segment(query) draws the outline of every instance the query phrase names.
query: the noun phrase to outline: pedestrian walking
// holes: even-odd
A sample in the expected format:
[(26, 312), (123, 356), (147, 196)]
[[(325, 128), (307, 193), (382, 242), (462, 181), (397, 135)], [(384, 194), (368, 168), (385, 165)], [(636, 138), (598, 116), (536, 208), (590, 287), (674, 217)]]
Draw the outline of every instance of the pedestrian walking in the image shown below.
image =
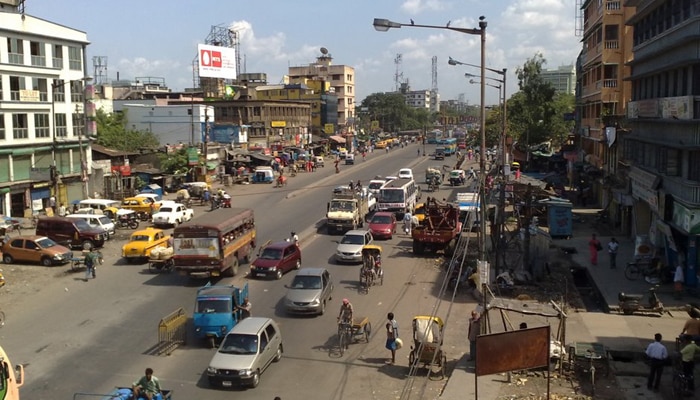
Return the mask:
[(613, 237), (608, 244), (608, 252), (610, 259), (610, 268), (615, 270), (616, 266), (616, 258), (619, 247), (619, 242)]
[(602, 250), (602, 246), (595, 233), (593, 233), (588, 243), (590, 256), (590, 261), (592, 265), (596, 266), (598, 262), (598, 251)]
[(391, 361), (386, 362), (392, 366), (395, 362), (395, 353), (397, 349), (397, 339), (399, 338), (398, 329), (398, 324), (394, 317), (393, 312), (389, 312), (387, 315), (386, 329), (387, 333), (387, 338), (385, 346), (387, 349), (391, 351)]
[(674, 275), (674, 296), (677, 300), (683, 297), (683, 288), (685, 279), (684, 278), (684, 271), (682, 265), (678, 264), (675, 270)]
[(403, 220), (404, 226), (404, 231), (407, 235), (411, 235), (412, 225), (412, 215), (409, 210), (406, 210)]
[(661, 333), (656, 333), (654, 337), (655, 341), (649, 344), (645, 352), (650, 361), (650, 370), (647, 382), (647, 389), (657, 391), (659, 390), (659, 385), (665, 363), (668, 356), (668, 352), (665, 346), (661, 343), (662, 337)]
[(470, 350), (469, 361), (476, 361), (477, 351), (476, 344), (477, 336), (481, 334), (481, 325), (480, 314), (474, 309), (471, 313), (471, 317), (469, 320), (468, 335), (468, 339), (470, 342)]
[(99, 257), (94, 247), (93, 247), (85, 257), (84, 264), (85, 262), (86, 270), (85, 280), (86, 282), (91, 278), (96, 278), (96, 272), (95, 268), (98, 261)]

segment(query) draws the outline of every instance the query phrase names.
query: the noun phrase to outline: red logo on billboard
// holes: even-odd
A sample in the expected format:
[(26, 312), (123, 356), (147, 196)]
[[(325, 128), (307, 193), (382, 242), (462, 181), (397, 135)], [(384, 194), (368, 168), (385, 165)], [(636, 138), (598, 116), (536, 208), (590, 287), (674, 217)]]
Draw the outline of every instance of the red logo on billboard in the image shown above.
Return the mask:
[(222, 56), (220, 51), (210, 50), (206, 50), (202, 49), (200, 53), (200, 62), (202, 66), (209, 67), (222, 68)]

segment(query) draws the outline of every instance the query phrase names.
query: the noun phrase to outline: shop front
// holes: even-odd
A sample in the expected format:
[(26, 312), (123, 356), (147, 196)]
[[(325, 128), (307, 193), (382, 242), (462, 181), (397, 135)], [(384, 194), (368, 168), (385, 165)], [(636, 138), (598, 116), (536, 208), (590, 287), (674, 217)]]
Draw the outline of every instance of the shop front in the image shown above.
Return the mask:
[(700, 209), (693, 209), (677, 202), (673, 202), (672, 211), (672, 221), (668, 225), (668, 230), (661, 229), (666, 243), (667, 253), (667, 257), (671, 266), (680, 264), (685, 267), (685, 271), (686, 286), (693, 288), (697, 286), (698, 279), (697, 274), (699, 262), (698, 245), (700, 245)]
[(657, 174), (650, 173), (636, 167), (631, 167), (629, 175), (631, 186), (632, 196), (634, 200), (633, 213), (634, 219), (632, 222), (632, 235), (647, 234), (654, 224), (655, 220), (660, 219), (659, 216), (664, 214), (660, 211), (659, 203), (658, 188), (661, 182), (661, 178)]

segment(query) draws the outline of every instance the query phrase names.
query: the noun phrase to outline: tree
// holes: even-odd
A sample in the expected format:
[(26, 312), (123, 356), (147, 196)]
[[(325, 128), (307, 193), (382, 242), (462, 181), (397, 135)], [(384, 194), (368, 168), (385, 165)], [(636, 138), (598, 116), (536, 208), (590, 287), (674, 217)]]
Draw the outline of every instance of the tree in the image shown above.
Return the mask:
[[(436, 117), (426, 109), (418, 109), (410, 107), (406, 105), (404, 96), (400, 93), (375, 93), (366, 97), (361, 103), (359, 109), (366, 109), (365, 113), (369, 116), (369, 120), (374, 120), (379, 121), (380, 127), (386, 131), (395, 131), (419, 129), (432, 124)], [(369, 126), (364, 126), (364, 128), (369, 130)]]
[(123, 151), (138, 151), (145, 148), (158, 148), (160, 144), (158, 139), (153, 133), (134, 130), (130, 130), (126, 128), (128, 122), (126, 113), (107, 113), (100, 109), (96, 112), (97, 135), (97, 143), (106, 147)]
[(187, 150), (188, 149), (182, 148), (171, 154), (159, 154), (160, 160), (160, 168), (163, 173), (168, 174), (174, 174), (187, 173), (190, 168), (188, 163)]
[(513, 133), (517, 141), (523, 145), (527, 146), (549, 140), (556, 136), (556, 130), (559, 126), (556, 118), (563, 119), (563, 114), (556, 115), (558, 111), (555, 103), (555, 88), (549, 83), (544, 81), (541, 75), (542, 67), (547, 63), (541, 53), (536, 53), (533, 57), (527, 60), (522, 67), (519, 67), (516, 71), (520, 91), (512, 96), (508, 101), (508, 118), (510, 127), (509, 132)]

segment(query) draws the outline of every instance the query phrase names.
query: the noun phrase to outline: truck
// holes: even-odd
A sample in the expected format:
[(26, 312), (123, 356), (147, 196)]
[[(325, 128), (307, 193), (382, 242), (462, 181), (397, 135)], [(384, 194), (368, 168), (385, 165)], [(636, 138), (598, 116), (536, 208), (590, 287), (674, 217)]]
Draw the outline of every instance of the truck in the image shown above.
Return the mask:
[(7, 400), (20, 400), (20, 394), (19, 389), (24, 383), (24, 371), (22, 363), (13, 367), (8, 356), (0, 345), (0, 387), (0, 398)]
[(461, 223), (459, 219), (459, 209), (450, 203), (443, 203), (434, 198), (429, 197), (425, 203), (425, 217), (417, 226), (413, 228), (411, 234), (413, 241), (413, 253), (416, 255), (421, 255), (427, 252), (434, 252), (444, 250), (445, 254), (449, 256), (453, 253), (461, 230)]
[(207, 341), (212, 348), (241, 320), (246, 316), (240, 306), (248, 296), (249, 291), (248, 282), (241, 288), (231, 285), (212, 285), (211, 282), (204, 286), (198, 289), (197, 292), (193, 315), (193, 323), (195, 335), (198, 339)]
[[(479, 193), (475, 192), (465, 192), (461, 193), (458, 193), (456, 200), (457, 206), (460, 212), (459, 220), (463, 221), (467, 220), (467, 213), (473, 213), (468, 222), (471, 226), (471, 230), (477, 229), (479, 225), (479, 220), (478, 222), (480, 208)], [(467, 229), (466, 225), (464, 229)]]
[(363, 226), (365, 218), (369, 211), (368, 201), (364, 193), (355, 191), (348, 188), (344, 188), (341, 190), (334, 190), (331, 201), (327, 205), (327, 229), (329, 233), (337, 232), (342, 233), (349, 230), (353, 230)]

